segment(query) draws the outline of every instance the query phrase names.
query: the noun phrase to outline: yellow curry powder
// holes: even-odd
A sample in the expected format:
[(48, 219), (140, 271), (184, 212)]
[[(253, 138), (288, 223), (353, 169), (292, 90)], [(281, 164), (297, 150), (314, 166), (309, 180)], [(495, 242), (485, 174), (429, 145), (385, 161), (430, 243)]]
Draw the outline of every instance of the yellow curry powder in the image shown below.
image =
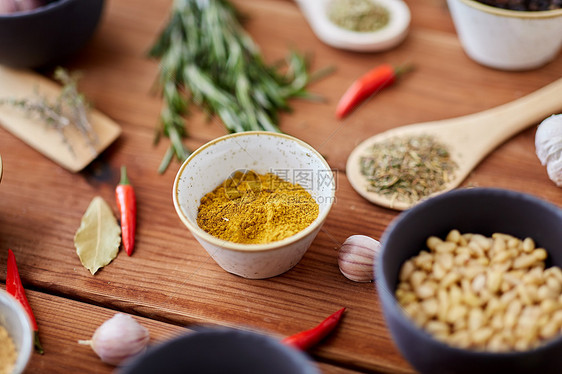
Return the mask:
[(288, 182), (271, 173), (261, 175), (251, 171), (235, 173), (214, 190), (203, 197), (198, 211), (197, 222), (202, 229), (216, 237), (233, 242), (251, 244), (262, 244), (284, 239), (297, 233), (309, 226), (317, 217), (319, 212), (318, 204), (302, 186)]
[(12, 373), (16, 360), (17, 356), (16, 349), (14, 344), (6, 329), (2, 326), (0, 326), (0, 374), (8, 374)]

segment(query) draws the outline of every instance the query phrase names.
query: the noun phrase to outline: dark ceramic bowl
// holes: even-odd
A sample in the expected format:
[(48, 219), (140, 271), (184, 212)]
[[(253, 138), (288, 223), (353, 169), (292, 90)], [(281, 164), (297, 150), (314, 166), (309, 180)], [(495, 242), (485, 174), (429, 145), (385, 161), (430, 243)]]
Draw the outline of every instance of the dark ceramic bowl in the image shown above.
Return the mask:
[(432, 198), (404, 212), (390, 224), (381, 239), (382, 247), (375, 269), (377, 291), (383, 307), (384, 315), (394, 341), (404, 357), (421, 373), (455, 374), (460, 373), (480, 374), (495, 373), (562, 373), (562, 336), (557, 338), (535, 349), (523, 352), (492, 353), (466, 350), (452, 347), (435, 339), (416, 325), (403, 313), (394, 296), (398, 281), (399, 271), (403, 263), (424, 248), (427, 236), (434, 235), (444, 238), (450, 230), (457, 229), (462, 233), (477, 233), (489, 236), (495, 232), (507, 233), (520, 238), (532, 237), (537, 245), (546, 249), (550, 255), (547, 264), (562, 267), (562, 209), (530, 195), (506, 190), (483, 188), (457, 190)]
[(0, 15), (0, 64), (21, 68), (35, 68), (59, 63), (76, 52), (90, 39), (100, 20), (105, 0), (56, 0), (34, 10)]
[(314, 364), (301, 352), (282, 344), (274, 338), (252, 332), (221, 328), (213, 329), (209, 328), (186, 334), (151, 348), (147, 352), (127, 363), (121, 369), (120, 374), (152, 374), (156, 373), (177, 374), (189, 373), (206, 374), (220, 374), (224, 373), (235, 374), (265, 373), (270, 374), (320, 374)]

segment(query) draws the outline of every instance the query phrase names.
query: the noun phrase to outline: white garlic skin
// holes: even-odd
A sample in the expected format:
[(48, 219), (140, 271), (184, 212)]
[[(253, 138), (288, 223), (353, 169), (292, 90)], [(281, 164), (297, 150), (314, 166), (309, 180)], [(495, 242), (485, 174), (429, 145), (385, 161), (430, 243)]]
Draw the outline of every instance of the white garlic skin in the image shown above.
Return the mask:
[(546, 165), (549, 178), (558, 186), (562, 188), (562, 114), (556, 114), (547, 118), (538, 126), (535, 137), (535, 141), (536, 153), (542, 165)]
[(341, 273), (347, 278), (356, 282), (370, 282), (374, 280), (374, 272), (373, 268), (376, 256), (380, 250), (380, 242), (368, 236), (360, 235), (352, 235), (345, 240), (339, 251), (338, 258), (338, 263)]
[(149, 331), (130, 316), (122, 313), (117, 313), (111, 319), (107, 320), (97, 328), (92, 338), (89, 342), (95, 353), (100, 357), (103, 362), (113, 365), (118, 365), (129, 358), (144, 352), (149, 341)]

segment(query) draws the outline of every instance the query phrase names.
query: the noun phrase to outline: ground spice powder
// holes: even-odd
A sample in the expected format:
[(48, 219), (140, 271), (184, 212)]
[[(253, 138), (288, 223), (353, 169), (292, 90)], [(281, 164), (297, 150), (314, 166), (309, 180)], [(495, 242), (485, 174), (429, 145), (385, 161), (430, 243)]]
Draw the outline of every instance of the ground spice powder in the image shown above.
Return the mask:
[(205, 195), (201, 200), (197, 220), (199, 227), (212, 235), (222, 239), (238, 243), (253, 244), (263, 244), (284, 239), (301, 231), (311, 224), (317, 217), (319, 212), (318, 204), (302, 186), (288, 182), (271, 173), (261, 175), (251, 171), (242, 172), (238, 171), (211, 192)]
[(0, 325), (0, 374), (8, 374), (12, 373), (16, 360), (17, 354), (13, 341), (4, 327)]
[(332, 0), (329, 4), (327, 11), (328, 18), (336, 25), (345, 29), (358, 32), (371, 32), (379, 30), (388, 24), (390, 20), (390, 13), (384, 6), (371, 0)]

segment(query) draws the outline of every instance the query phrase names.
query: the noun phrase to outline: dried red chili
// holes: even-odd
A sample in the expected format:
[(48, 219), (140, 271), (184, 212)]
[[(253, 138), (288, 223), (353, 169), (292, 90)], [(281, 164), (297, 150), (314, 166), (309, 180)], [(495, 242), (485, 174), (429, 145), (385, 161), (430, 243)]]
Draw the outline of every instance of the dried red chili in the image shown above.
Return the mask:
[(116, 199), (118, 208), (120, 212), (120, 216), (122, 235), (123, 246), (128, 256), (131, 256), (134, 248), (136, 224), (136, 198), (134, 190), (127, 177), (126, 166), (121, 166), (121, 179), (119, 184), (116, 188)]
[(411, 66), (407, 65), (402, 67), (395, 67), (389, 64), (383, 64), (374, 68), (362, 76), (353, 83), (344, 94), (337, 105), (336, 112), (336, 116), (340, 119), (347, 115), (366, 99), (375, 93), (393, 84), (399, 76), (408, 71), (411, 70)]
[(38, 326), (34, 315), (25, 293), (19, 274), (15, 257), (11, 249), (8, 249), (7, 271), (6, 282), (6, 291), (19, 301), (28, 314), (34, 331), (34, 345), (37, 352), (43, 355), (44, 351), (39, 339), (38, 332)]
[(338, 324), (346, 308), (342, 308), (328, 317), (315, 327), (287, 337), (282, 340), (283, 343), (304, 351), (308, 350), (317, 344), (334, 330)]

